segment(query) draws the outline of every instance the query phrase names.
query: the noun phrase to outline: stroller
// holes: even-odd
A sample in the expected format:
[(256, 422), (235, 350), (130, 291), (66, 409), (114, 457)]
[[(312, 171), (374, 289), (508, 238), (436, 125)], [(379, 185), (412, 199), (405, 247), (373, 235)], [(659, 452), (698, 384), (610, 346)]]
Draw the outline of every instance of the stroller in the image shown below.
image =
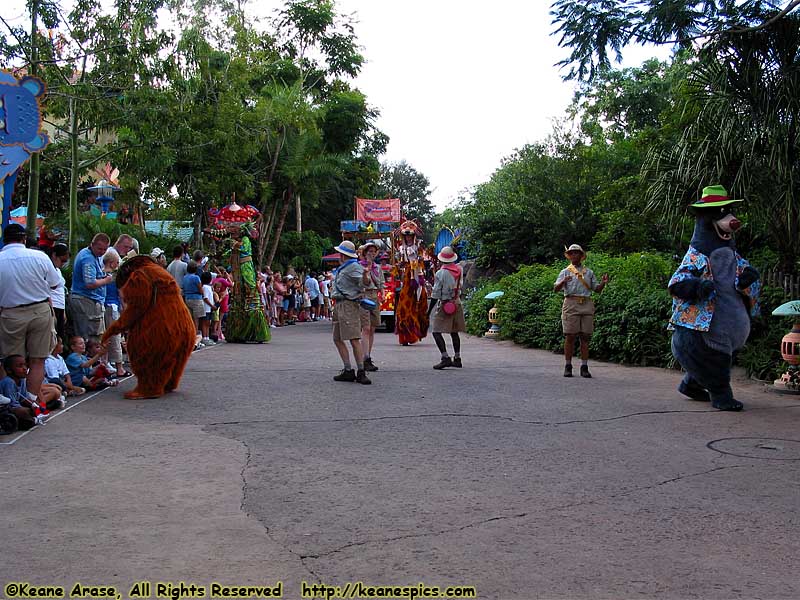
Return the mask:
[(0, 435), (12, 434), (16, 432), (18, 428), (18, 424), (16, 416), (11, 412), (10, 408), (11, 400), (4, 396), (0, 395)]

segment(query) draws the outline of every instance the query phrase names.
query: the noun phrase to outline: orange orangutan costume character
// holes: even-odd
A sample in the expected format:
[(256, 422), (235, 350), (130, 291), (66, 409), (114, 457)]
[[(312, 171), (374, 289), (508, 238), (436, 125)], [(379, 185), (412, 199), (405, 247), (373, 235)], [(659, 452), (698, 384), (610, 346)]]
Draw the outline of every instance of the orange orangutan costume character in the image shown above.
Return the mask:
[(116, 281), (125, 307), (118, 319), (103, 334), (103, 344), (112, 335), (127, 332), (127, 349), (132, 370), (137, 378), (137, 387), (123, 395), (128, 399), (155, 398), (176, 389), (195, 343), (195, 326), (184, 302), (179, 287), (169, 272), (148, 256), (140, 255), (124, 262), (118, 271)]

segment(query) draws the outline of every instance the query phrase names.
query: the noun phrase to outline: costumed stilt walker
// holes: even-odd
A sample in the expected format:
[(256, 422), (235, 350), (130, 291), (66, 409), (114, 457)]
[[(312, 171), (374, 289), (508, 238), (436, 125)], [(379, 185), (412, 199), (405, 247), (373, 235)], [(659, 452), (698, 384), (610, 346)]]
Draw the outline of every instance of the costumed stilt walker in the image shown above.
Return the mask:
[(396, 326), (395, 331), (401, 344), (405, 346), (418, 342), (426, 337), (429, 323), (428, 318), (428, 301), (424, 276), (424, 265), (422, 257), (423, 249), (421, 240), (422, 232), (414, 221), (406, 221), (400, 227), (401, 239), (396, 250), (398, 265), (402, 272), (403, 284), (397, 299), (395, 311)]
[(234, 284), (230, 294), (230, 301), (225, 334), (226, 341), (231, 343), (268, 342), (271, 338), (270, 328), (260, 296), (252, 256), (252, 244), (250, 239), (256, 232), (255, 224), (261, 216), (256, 207), (248, 206), (242, 207), (234, 202), (218, 211), (210, 211), (216, 228), (224, 228), (231, 237), (231, 249), (229, 257)]
[(673, 311), (669, 328), (674, 330), (671, 347), (674, 355), (685, 371), (685, 375), (677, 391), (694, 400), (711, 401), (713, 407), (725, 411), (738, 411), (742, 409), (742, 403), (734, 399), (730, 383), (733, 353), (744, 345), (750, 333), (750, 317), (758, 315), (760, 286), (758, 272), (736, 252), (733, 236), (742, 224), (734, 215), (731, 206), (742, 201), (729, 198), (724, 187), (717, 185), (704, 188), (701, 199), (690, 207), (697, 218), (690, 246), (681, 264), (667, 285), (673, 297)]

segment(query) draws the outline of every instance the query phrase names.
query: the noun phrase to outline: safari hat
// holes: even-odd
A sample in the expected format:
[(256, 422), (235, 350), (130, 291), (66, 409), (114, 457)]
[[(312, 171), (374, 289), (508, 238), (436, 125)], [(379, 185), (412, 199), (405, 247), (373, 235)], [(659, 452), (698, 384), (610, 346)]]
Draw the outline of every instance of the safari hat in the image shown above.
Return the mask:
[(451, 246), (444, 246), (440, 252), (437, 256), (437, 259), (442, 263), (452, 263), (458, 261), (458, 256)]
[(339, 245), (335, 247), (334, 250), (343, 255), (347, 256), (351, 258), (359, 258), (354, 245), (352, 241), (346, 240)]
[(160, 256), (165, 255), (164, 251), (158, 247), (154, 247), (151, 252), (150, 255), (152, 258), (157, 260)]
[(721, 185), (703, 187), (701, 198), (699, 201), (689, 206), (696, 208), (719, 207), (734, 203), (743, 202), (743, 199), (733, 199), (729, 198), (727, 190)]
[(582, 256), (586, 257), (586, 253), (580, 245), (576, 244), (572, 244), (567, 248), (565, 248), (565, 256), (566, 256), (571, 252), (575, 252), (575, 251), (579, 252), (583, 255)]
[(368, 240), (358, 248), (358, 252), (363, 254), (369, 247), (372, 247), (376, 249), (376, 251), (380, 249), (379, 248), (376, 242), (372, 240)]

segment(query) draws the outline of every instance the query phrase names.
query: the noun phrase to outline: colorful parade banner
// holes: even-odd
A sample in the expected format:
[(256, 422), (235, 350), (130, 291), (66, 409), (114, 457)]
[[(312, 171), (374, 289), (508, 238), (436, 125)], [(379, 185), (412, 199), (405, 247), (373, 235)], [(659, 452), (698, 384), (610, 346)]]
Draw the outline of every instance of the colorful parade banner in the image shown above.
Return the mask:
[(373, 222), (397, 222), (401, 221), (401, 204), (400, 199), (383, 199), (381, 200), (356, 198), (356, 218), (358, 221)]

